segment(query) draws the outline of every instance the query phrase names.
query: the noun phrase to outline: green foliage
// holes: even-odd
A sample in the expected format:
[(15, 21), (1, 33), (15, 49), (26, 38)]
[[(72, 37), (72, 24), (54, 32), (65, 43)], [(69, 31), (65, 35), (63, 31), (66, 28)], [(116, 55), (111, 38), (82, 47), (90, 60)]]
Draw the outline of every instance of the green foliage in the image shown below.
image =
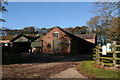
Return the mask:
[(115, 71), (111, 70), (107, 70), (99, 68), (96, 68), (95, 66), (95, 62), (93, 61), (84, 61), (81, 63), (80, 64), (79, 70), (82, 74), (83, 73), (92, 77), (93, 78), (119, 78), (119, 75), (117, 74), (120, 74), (120, 72)]
[(6, 7), (2, 5), (4, 4), (8, 5), (7, 0), (0, 0), (0, 12), (4, 12), (8, 10), (5, 8)]
[(120, 2), (110, 2), (112, 1), (108, 2), (110, 1), (106, 2), (95, 2), (95, 7), (96, 5), (95, 9), (92, 10), (93, 13), (95, 13), (95, 16), (88, 21), (87, 24), (89, 27), (89, 31), (93, 33), (97, 33), (98, 40), (100, 44), (105, 43), (109, 40), (110, 41), (114, 40), (117, 41), (115, 40), (119, 41), (120, 39), (119, 40), (120, 36), (120, 29), (117, 27), (120, 27), (120, 25), (118, 25), (119, 21), (118, 19), (118, 21), (115, 19), (112, 18), (118, 18), (119, 16), (118, 11), (120, 7), (119, 3), (120, 3)]
[(77, 27), (72, 28), (74, 27), (65, 28), (65, 30), (73, 34), (78, 34), (76, 33), (80, 34), (84, 34), (88, 33), (88, 27), (86, 26), (75, 26)]
[[(6, 7), (2, 5), (4, 4), (8, 5), (7, 0), (0, 0), (0, 13), (2, 13), (8, 10), (5, 8)], [(5, 22), (5, 20), (4, 19), (0, 19), (0, 22)]]
[(25, 27), (22, 31), (24, 32), (22, 33), (31, 34), (35, 32), (35, 30), (34, 26), (29, 26), (31, 27)]
[(120, 41), (120, 17), (116, 18), (118, 17), (114, 17), (113, 19), (112, 17), (111, 27), (107, 30), (109, 30), (108, 33), (108, 38), (114, 41)]

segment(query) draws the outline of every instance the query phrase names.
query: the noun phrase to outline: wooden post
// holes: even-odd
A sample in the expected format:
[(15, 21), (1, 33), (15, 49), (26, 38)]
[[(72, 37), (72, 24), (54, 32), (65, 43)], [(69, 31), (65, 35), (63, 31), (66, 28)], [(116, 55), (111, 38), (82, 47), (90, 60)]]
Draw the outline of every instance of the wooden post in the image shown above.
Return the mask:
[(96, 49), (96, 63), (99, 64), (100, 62), (100, 58), (99, 60), (100, 54), (99, 53), (99, 49)]
[(114, 49), (113, 54), (113, 66), (116, 67), (117, 61), (116, 62), (117, 54), (114, 52), (118, 50), (117, 49), (114, 45), (113, 47), (113, 51)]
[(96, 59), (95, 60), (96, 64), (98, 64), (97, 60), (98, 58), (98, 54), (97, 56), (98, 52), (98, 49), (96, 49), (96, 54), (95, 52), (96, 56), (95, 55)]

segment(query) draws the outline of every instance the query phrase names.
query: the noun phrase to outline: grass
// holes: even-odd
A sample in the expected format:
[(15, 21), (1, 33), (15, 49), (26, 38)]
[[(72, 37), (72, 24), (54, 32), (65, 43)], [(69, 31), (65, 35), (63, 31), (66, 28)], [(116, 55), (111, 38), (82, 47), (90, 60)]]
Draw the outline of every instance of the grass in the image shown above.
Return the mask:
[(111, 70), (107, 70), (99, 68), (96, 68), (95, 66), (95, 62), (93, 61), (84, 61), (81, 63), (80, 64), (79, 70), (81, 74), (82, 73), (87, 76), (91, 78), (120, 78), (120, 75), (119, 77), (120, 73), (120, 72)]

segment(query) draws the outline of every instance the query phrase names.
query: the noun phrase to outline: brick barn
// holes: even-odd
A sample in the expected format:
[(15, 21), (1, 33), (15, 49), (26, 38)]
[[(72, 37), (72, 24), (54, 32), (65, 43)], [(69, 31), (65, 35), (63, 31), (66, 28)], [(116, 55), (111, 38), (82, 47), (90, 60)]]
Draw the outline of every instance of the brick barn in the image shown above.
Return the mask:
[[(94, 42), (90, 42), (87, 38), (87, 40), (84, 39), (79, 36), (71, 34), (65, 31), (59, 27), (54, 27), (53, 29), (44, 36), (43, 36), (41, 40), (42, 40), (42, 52), (45, 53), (51, 53), (49, 54), (58, 53), (64, 53), (79, 54), (91, 54), (92, 52), (92, 48), (96, 47), (95, 46), (95, 40), (94, 40), (93, 41)], [(95, 35), (94, 34), (94, 38), (95, 39)]]

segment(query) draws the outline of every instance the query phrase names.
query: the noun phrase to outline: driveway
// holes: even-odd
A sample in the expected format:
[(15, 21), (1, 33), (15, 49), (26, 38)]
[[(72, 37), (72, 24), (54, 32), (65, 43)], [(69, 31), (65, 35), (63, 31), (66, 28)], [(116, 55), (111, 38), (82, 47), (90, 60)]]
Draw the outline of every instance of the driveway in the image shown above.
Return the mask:
[[(37, 54), (39, 55), (28, 55), (32, 58), (28, 61), (26, 61), (26, 63), (17, 64), (3, 65), (2, 64), (3, 70), (3, 78), (85, 78), (85, 77), (77, 72), (76, 67), (81, 61), (86, 60), (90, 60), (91, 58), (91, 56), (89, 55), (78, 55), (62, 56), (46, 55), (41, 55)], [(66, 74), (69, 73), (68, 75), (64, 76), (62, 75), (65, 74)], [(72, 76), (74, 72), (74, 76), (72, 77), (70, 77), (71, 74)]]

